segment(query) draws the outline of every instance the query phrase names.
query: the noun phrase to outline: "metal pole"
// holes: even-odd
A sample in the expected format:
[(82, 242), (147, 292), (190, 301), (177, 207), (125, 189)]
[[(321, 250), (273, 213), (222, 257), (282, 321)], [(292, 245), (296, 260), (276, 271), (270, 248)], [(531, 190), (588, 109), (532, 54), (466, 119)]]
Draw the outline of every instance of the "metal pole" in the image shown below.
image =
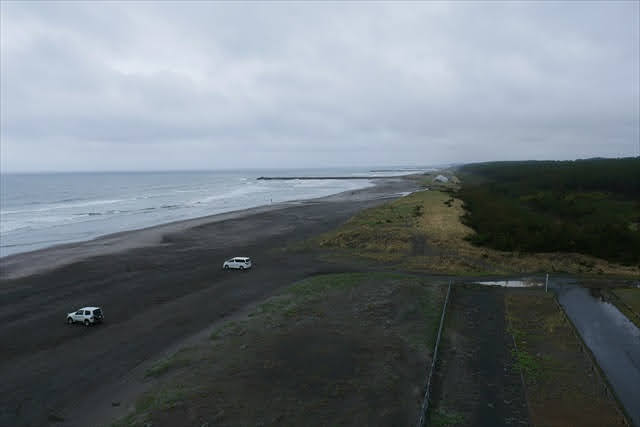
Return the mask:
[(547, 272), (546, 276), (545, 285), (545, 293), (547, 292), (548, 288), (548, 283), (549, 275)]

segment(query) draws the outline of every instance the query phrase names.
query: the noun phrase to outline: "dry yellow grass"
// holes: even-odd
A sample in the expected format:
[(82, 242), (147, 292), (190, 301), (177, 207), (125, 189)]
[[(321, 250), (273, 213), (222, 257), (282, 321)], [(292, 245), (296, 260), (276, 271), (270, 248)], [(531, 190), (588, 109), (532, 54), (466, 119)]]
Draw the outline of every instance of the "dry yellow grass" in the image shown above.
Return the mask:
[(336, 231), (323, 235), (318, 241), (321, 247), (341, 249), (353, 255), (385, 262), (396, 263), (413, 270), (457, 274), (499, 274), (553, 272), (564, 272), (576, 274), (603, 274), (640, 277), (640, 268), (623, 266), (590, 256), (572, 253), (545, 253), (529, 254), (499, 251), (488, 248), (474, 246), (464, 238), (475, 232), (460, 221), (464, 211), (461, 200), (453, 198), (450, 194), (439, 191), (421, 191), (379, 207), (367, 210), (354, 217)]
[[(420, 198), (423, 205), (424, 215), (419, 218), (418, 223), (419, 229), (427, 235), (432, 243), (448, 245), (456, 244), (464, 240), (464, 238), (474, 231), (460, 222), (459, 218), (464, 213), (461, 201), (439, 191), (429, 191), (420, 194)], [(450, 206), (444, 203), (450, 200)]]

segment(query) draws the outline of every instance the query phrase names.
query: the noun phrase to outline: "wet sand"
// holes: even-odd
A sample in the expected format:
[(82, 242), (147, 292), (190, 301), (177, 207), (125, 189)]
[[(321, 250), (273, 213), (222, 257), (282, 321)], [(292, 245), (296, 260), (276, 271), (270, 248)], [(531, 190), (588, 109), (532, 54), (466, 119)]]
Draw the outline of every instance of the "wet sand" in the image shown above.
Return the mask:
[(348, 191), (320, 198), (279, 203), (174, 222), (144, 228), (105, 235), (89, 241), (70, 243), (0, 258), (0, 279), (13, 279), (41, 272), (76, 262), (90, 257), (107, 255), (143, 247), (162, 245), (164, 236), (176, 234), (206, 224), (234, 219), (247, 218), (258, 214), (267, 213), (296, 206), (326, 202), (366, 202), (377, 199), (397, 196), (400, 192), (416, 190), (415, 183), (407, 179), (399, 178), (386, 178), (377, 182), (376, 186), (359, 190)]
[[(284, 252), (283, 248), (334, 228), (362, 209), (378, 205), (404, 192), (417, 189), (415, 182), (408, 179), (379, 180), (377, 186), (309, 201), (293, 202), (185, 221), (107, 236), (88, 242), (67, 245), (4, 258), (0, 263), (0, 339), (3, 344), (0, 363), (0, 426), (75, 425), (70, 416), (86, 397), (123, 379), (138, 366), (161, 355), (167, 348), (213, 323), (265, 298), (281, 287), (308, 276), (335, 270), (335, 266), (323, 264), (304, 251)], [(100, 305), (105, 312), (106, 324), (96, 327), (69, 326), (64, 323), (66, 313), (86, 305)], [(229, 256), (253, 257), (255, 268), (247, 272), (223, 272), (221, 262)]]

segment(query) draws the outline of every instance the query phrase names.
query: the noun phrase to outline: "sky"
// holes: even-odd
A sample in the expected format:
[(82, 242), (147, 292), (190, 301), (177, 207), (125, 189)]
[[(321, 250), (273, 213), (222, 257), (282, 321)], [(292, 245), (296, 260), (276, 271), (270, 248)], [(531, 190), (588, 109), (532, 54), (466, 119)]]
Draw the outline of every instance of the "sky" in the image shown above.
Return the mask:
[(343, 167), (356, 166), (412, 166), (497, 160), (560, 159), (638, 156), (640, 148), (640, 1), (619, 2), (370, 2), (233, 2), (1, 2), (0, 168), (1, 172)]

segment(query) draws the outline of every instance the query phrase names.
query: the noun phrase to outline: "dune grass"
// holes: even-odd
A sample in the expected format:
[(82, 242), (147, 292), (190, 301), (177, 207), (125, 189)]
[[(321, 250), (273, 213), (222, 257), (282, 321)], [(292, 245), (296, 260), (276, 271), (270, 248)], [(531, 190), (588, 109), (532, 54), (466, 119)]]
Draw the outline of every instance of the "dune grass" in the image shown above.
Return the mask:
[(381, 206), (363, 211), (335, 230), (325, 234), (312, 241), (312, 245), (333, 251), (335, 257), (351, 256), (371, 260), (391, 266), (410, 270), (462, 275), (474, 275), (557, 272), (598, 275), (605, 274), (637, 277), (640, 273), (639, 267), (621, 265), (591, 256), (573, 253), (526, 253), (502, 251), (474, 245), (471, 241), (476, 232), (462, 222), (465, 212), (462, 201), (454, 196), (453, 189), (443, 191), (431, 190), (417, 192)]

